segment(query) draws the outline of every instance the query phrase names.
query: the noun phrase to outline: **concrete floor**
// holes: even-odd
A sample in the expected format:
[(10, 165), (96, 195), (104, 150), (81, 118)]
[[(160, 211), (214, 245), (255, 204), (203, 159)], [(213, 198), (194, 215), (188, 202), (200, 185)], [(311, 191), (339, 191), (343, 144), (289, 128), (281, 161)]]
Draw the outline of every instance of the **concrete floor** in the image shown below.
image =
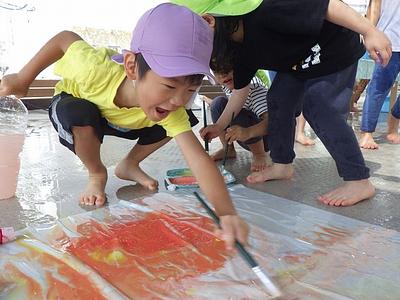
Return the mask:
[[(245, 179), (250, 167), (250, 154), (236, 146), (238, 153), (237, 160), (228, 160), (226, 168), (234, 174), (239, 182), (251, 188), (311, 206), (395, 230), (400, 231), (400, 145), (392, 145), (386, 142), (384, 138), (386, 115), (382, 114), (376, 135), (380, 150), (363, 150), (365, 159), (371, 170), (371, 179), (377, 188), (377, 193), (375, 197), (351, 207), (329, 207), (317, 202), (316, 196), (328, 191), (341, 183), (334, 163), (320, 141), (316, 140), (316, 146), (307, 147), (296, 144), (295, 176), (290, 180), (274, 181), (252, 185), (246, 184)], [(77, 198), (86, 184), (86, 171), (78, 159), (58, 142), (58, 138), (47, 117), (47, 112), (38, 110), (30, 113), (29, 131), (21, 158), (22, 163), (16, 197), (0, 201), (0, 226), (13, 226), (18, 229), (54, 221), (55, 219), (87, 210), (79, 206)], [(150, 193), (131, 182), (120, 180), (112, 174), (117, 162), (132, 148), (134, 142), (107, 136), (102, 148), (102, 158), (109, 171), (109, 180), (106, 190), (109, 202), (114, 203), (120, 199), (131, 200)], [(161, 183), (166, 170), (186, 166), (175, 142), (170, 142), (143, 162), (142, 166), (150, 175), (159, 179)], [(356, 132), (359, 132), (359, 115), (353, 115), (350, 121)], [(218, 142), (212, 142), (211, 153), (220, 147)], [(160, 183), (160, 190), (165, 190), (164, 186)], [(195, 114), (200, 115), (198, 110)]]

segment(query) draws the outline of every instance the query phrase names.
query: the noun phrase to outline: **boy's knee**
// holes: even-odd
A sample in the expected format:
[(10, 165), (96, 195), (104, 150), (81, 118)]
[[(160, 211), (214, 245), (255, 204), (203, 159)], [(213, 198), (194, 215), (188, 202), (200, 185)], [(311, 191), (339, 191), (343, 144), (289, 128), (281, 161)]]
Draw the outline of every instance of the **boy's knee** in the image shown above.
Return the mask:
[(216, 122), (222, 113), (226, 106), (228, 101), (227, 97), (223, 96), (219, 96), (215, 98), (214, 98), (210, 106), (211, 115), (214, 123), (215, 122)]
[(95, 136), (97, 137), (97, 135), (94, 128), (91, 126), (73, 126), (71, 129), (72, 132), (75, 138), (87, 138)]

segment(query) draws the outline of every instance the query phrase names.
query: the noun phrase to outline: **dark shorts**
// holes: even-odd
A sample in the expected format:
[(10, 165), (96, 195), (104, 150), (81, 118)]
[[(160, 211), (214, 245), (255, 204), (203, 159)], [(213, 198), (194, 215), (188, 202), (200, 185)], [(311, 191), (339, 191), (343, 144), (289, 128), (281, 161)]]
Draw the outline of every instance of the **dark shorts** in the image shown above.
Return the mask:
[[(98, 138), (101, 143), (103, 142), (103, 136), (108, 135), (115, 136), (131, 140), (138, 140), (137, 143), (143, 145), (153, 144), (162, 140), (167, 137), (166, 132), (161, 126), (156, 125), (139, 129), (126, 130), (122, 129), (121, 130), (110, 126), (106, 119), (102, 117), (100, 111), (96, 105), (91, 102), (84, 99), (77, 98), (67, 93), (63, 93), (54, 96), (49, 108), (49, 117), (54, 127), (58, 133), (60, 142), (69, 149), (74, 152), (74, 143), (72, 131), (72, 127), (77, 126), (89, 126), (93, 127)], [(192, 127), (196, 125), (198, 121), (191, 110), (187, 110), (190, 123)]]

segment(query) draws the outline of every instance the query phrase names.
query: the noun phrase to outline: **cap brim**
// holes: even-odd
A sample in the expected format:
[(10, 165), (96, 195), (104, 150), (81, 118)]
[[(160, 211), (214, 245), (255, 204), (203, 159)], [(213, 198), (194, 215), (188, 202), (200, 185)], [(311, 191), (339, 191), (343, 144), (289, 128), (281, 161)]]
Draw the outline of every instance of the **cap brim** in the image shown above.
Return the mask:
[(158, 75), (162, 77), (168, 77), (166, 78), (185, 76), (200, 74), (207, 76), (208, 80), (213, 84), (216, 82), (214, 77), (211, 72), (209, 67), (205, 66), (197, 61), (190, 58), (182, 56), (176, 57), (157, 55), (142, 52), (143, 57), (152, 70)]
[(117, 63), (119, 64), (123, 64), (124, 62), (124, 54), (127, 52), (129, 52), (129, 50), (123, 49), (121, 54), (116, 54), (111, 56), (111, 59)]
[(245, 1), (241, 0), (230, 0), (228, 4), (223, 1), (219, 1), (217, 5), (216, 5), (207, 12), (208, 13), (215, 16), (237, 16), (244, 15), (256, 9), (262, 2), (262, 0), (249, 0)]
[(114, 54), (116, 55), (112, 55), (111, 58), (113, 61), (119, 64), (123, 64), (124, 59), (123, 54)]
[(254, 10), (261, 4), (263, 0), (245, 0), (247, 1), (239, 0), (222, 0), (218, 1), (212, 0), (171, 0), (171, 2), (176, 4), (185, 6), (195, 12), (199, 14), (204, 14), (206, 13), (217, 16), (238, 16), (246, 14)]

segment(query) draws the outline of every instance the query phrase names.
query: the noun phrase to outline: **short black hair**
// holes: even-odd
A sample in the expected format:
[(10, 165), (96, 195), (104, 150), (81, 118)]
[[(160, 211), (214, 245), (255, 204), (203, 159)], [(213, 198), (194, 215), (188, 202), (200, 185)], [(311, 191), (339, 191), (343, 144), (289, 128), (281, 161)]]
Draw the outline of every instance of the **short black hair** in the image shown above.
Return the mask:
[[(147, 72), (151, 69), (141, 53), (137, 53), (139, 54), (136, 54), (136, 62), (138, 69), (138, 74), (139, 80), (144, 77)], [(204, 76), (205, 75), (199, 74), (193, 74), (195, 75), (190, 75), (184, 76), (185, 82), (189, 83), (191, 85), (200, 85)]]
[(210, 62), (210, 67), (214, 72), (219, 73), (227, 73), (233, 69), (233, 65), (236, 57), (238, 48), (238, 44), (232, 41), (231, 37), (234, 32), (238, 30), (241, 16), (226, 16), (222, 17), (215, 17), (215, 27), (213, 45), (213, 50)]

